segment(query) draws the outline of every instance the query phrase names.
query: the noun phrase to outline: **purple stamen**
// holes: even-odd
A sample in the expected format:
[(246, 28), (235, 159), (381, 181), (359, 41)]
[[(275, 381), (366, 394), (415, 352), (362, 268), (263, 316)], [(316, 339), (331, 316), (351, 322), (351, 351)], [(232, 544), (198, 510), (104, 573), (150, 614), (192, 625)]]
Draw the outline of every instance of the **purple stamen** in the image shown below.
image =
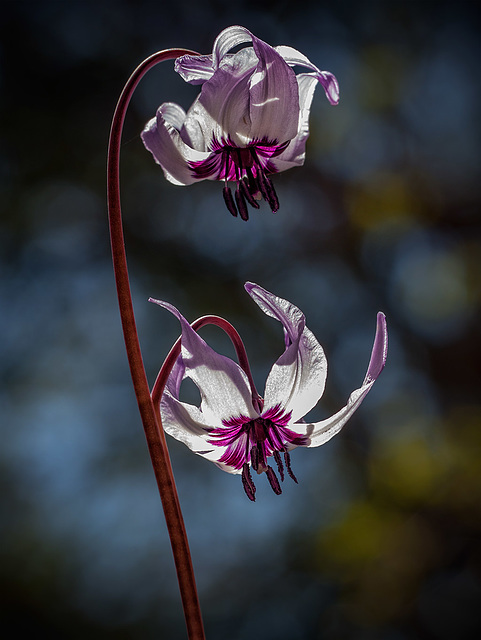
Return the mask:
[(242, 193), (251, 206), (257, 209), (261, 208), (260, 207), (259, 202), (255, 200), (249, 189), (249, 183), (244, 180), (246, 179), (244, 179), (239, 182), (239, 186)]
[(279, 451), (275, 450), (273, 453), (273, 456), (276, 462), (279, 475), (282, 483), (284, 480), (284, 469), (281, 457)]
[(252, 468), (257, 472), (259, 467), (259, 451), (256, 443), (251, 449), (250, 455)]
[[(212, 178), (225, 181), (224, 198), (227, 207), (231, 214), (236, 216), (238, 212), (243, 220), (248, 220), (247, 203), (259, 210), (258, 196), (262, 195), (274, 213), (279, 209), (279, 202), (274, 187), (268, 175), (277, 172), (276, 166), (271, 160), (279, 155), (285, 150), (289, 143), (285, 142), (281, 144), (267, 139), (253, 140), (247, 147), (237, 147), (230, 138), (218, 140), (214, 137), (211, 143), (211, 153), (207, 159), (200, 161), (193, 161), (189, 163), (195, 177), (201, 179)], [(227, 181), (237, 181), (237, 187), (235, 202), (227, 190)]]
[(267, 477), (272, 489), (279, 496), (282, 492), (279, 482), (272, 468), (273, 467), (268, 466), (266, 473)]
[(255, 501), (256, 488), (252, 479), (248, 463), (244, 463), (242, 473), (242, 477), (243, 487), (248, 497), (251, 501)]
[(284, 459), (287, 471), (288, 474), (295, 483), (299, 483), (291, 468), (290, 460), (290, 456), (287, 450), (285, 451), (284, 452)]
[[(249, 465), (259, 474), (266, 472), (271, 486), (276, 493), (280, 492), (280, 486), (278, 478), (273, 470), (267, 463), (268, 457), (273, 456), (277, 466), (278, 473), (282, 483), (285, 477), (285, 471), (297, 483), (297, 479), (291, 469), (288, 447), (293, 446), (304, 445), (307, 437), (290, 430), (287, 426), (291, 418), (291, 413), (285, 413), (278, 404), (268, 409), (255, 419), (242, 415), (223, 420), (223, 426), (211, 430), (211, 438), (207, 441), (213, 445), (225, 447), (225, 450), (219, 459), (220, 462), (242, 471), (242, 479), (245, 491), (249, 497), (253, 494), (253, 480), (247, 472)], [(284, 464), (280, 454), (284, 453)]]
[(249, 216), (248, 217), (248, 212), (245, 199), (243, 194), (241, 190), (240, 190), (238, 186), (235, 192), (235, 198), (238, 210), (243, 221), (247, 221)]
[(236, 218), (238, 214), (230, 188), (226, 185), (223, 189), (223, 195), (226, 206), (230, 213)]

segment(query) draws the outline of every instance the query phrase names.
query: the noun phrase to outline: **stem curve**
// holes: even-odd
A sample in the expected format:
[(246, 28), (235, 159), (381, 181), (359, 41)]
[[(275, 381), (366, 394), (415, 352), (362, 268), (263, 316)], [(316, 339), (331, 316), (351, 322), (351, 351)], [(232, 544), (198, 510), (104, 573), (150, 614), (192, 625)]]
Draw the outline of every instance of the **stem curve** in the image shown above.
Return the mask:
[[(239, 334), (232, 324), (223, 318), (215, 315), (210, 315), (202, 317), (191, 323), (191, 327), (196, 331), (207, 325), (211, 324), (219, 327), (228, 335), (232, 342), (236, 351), (240, 366), (246, 374), (252, 391), (252, 399), (254, 407), (261, 412), (263, 402), (256, 389), (245, 348), (242, 340)], [(151, 394), (152, 401), (158, 418), (160, 419), (160, 403), (167, 379), (174, 364), (181, 351), (181, 337), (179, 337), (171, 349), (164, 362), (155, 381)]]
[(136, 326), (131, 295), (126, 256), (122, 223), (120, 195), (120, 149), (123, 126), (127, 109), (134, 91), (140, 81), (147, 71), (160, 62), (176, 58), (183, 55), (199, 55), (199, 53), (184, 49), (169, 49), (155, 53), (142, 62), (135, 70), (127, 82), (120, 96), (113, 117), (109, 140), (107, 168), (107, 194), (112, 257), (121, 319), (128, 360), (135, 392), (152, 463), (161, 499), (175, 563), (189, 640), (205, 640), (202, 618), (188, 542), (164, 433), (160, 420), (154, 409), (142, 357)]

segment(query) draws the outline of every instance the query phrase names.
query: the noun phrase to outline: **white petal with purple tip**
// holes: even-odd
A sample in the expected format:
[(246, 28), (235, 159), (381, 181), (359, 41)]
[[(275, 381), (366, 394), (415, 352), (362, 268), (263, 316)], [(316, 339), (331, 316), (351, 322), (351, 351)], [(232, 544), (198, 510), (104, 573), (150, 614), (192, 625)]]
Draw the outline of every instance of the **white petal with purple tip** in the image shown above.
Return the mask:
[(352, 392), (345, 407), (328, 419), (316, 423), (306, 424), (289, 424), (289, 428), (297, 433), (306, 435), (310, 438), (306, 447), (316, 447), (324, 444), (338, 433), (359, 407), (384, 367), (386, 361), (388, 341), (385, 315), (378, 312), (376, 333), (370, 361), (365, 378), (361, 387)]
[(165, 308), (178, 318), (181, 324), (182, 332), (182, 348), (181, 353), (187, 376), (192, 379), (198, 388), (202, 399), (200, 408), (206, 423), (214, 427), (222, 427), (222, 421), (241, 414), (255, 419), (258, 415), (252, 405), (252, 394), (246, 374), (238, 365), (230, 359), (215, 352), (192, 328), (188, 322), (174, 306), (162, 301), (151, 299), (151, 301)]
[(291, 421), (295, 422), (308, 413), (317, 403), (323, 393), (327, 374), (327, 363), (323, 349), (309, 329), (305, 325), (305, 316), (296, 306), (287, 301), (272, 294), (261, 287), (252, 283), (247, 283), (244, 287), (258, 305), (265, 313), (281, 322), (291, 343), (273, 366), (266, 381), (264, 403), (264, 411), (280, 404), (285, 413), (292, 412)]

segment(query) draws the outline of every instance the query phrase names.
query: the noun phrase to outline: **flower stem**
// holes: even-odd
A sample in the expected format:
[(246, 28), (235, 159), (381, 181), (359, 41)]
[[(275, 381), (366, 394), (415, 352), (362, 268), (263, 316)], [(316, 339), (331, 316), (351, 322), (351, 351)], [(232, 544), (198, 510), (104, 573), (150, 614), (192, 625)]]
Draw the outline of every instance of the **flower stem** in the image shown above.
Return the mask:
[[(246, 374), (251, 388), (253, 405), (260, 412), (262, 409), (262, 400), (257, 391), (252, 375), (247, 355), (242, 339), (234, 327), (226, 320), (218, 316), (208, 315), (210, 316), (204, 316), (191, 323), (192, 328), (197, 331), (204, 326), (211, 324), (219, 327), (225, 331), (231, 340), (236, 351), (240, 366)], [(159, 406), (166, 382), (171, 370), (181, 351), (181, 338), (179, 337), (167, 356), (160, 370), (151, 393), (152, 401), (159, 419), (160, 415)]]
[(205, 636), (188, 542), (164, 433), (159, 419), (154, 410), (141, 353), (134, 315), (127, 266), (121, 215), (119, 166), (121, 140), (126, 111), (135, 88), (147, 71), (160, 62), (176, 58), (184, 54), (199, 55), (195, 52), (182, 49), (169, 49), (154, 54), (142, 62), (133, 73), (121, 93), (113, 118), (109, 142), (107, 172), (107, 189), (112, 258), (125, 343), (132, 379), (152, 463), (160, 494), (173, 553), (177, 573), (189, 640), (204, 640)]

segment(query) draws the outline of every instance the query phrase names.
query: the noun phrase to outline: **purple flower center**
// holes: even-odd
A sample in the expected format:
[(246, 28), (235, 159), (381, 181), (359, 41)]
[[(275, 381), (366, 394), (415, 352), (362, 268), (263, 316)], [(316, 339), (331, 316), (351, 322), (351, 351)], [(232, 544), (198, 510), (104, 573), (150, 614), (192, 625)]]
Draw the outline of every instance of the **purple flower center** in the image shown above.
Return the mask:
[[(277, 494), (282, 493), (279, 481), (272, 467), (267, 464), (267, 458), (273, 456), (277, 466), (280, 480), (284, 481), (284, 465), (289, 475), (297, 484), (297, 480), (290, 466), (289, 445), (304, 445), (306, 441), (306, 436), (298, 434), (287, 428), (292, 412), (286, 413), (277, 405), (263, 413), (258, 418), (254, 419), (244, 416), (233, 417), (227, 420), (223, 420), (223, 427), (216, 428), (211, 430), (211, 438), (207, 441), (213, 445), (227, 447), (219, 461), (236, 469), (242, 469), (242, 479), (244, 489), (250, 500), (254, 501), (256, 489), (250, 473), (249, 462), (254, 470), (259, 474), (265, 471), (273, 491)], [(284, 464), (281, 458), (282, 452), (284, 459)]]
[[(219, 141), (214, 137), (211, 144), (211, 154), (206, 160), (189, 162), (190, 167), (197, 178), (203, 179), (215, 176), (216, 179), (225, 181), (223, 192), (224, 199), (229, 212), (234, 216), (240, 215), (243, 220), (248, 220), (247, 203), (258, 210), (259, 200), (263, 197), (268, 203), (274, 213), (278, 210), (279, 204), (276, 192), (268, 174), (276, 173), (277, 169), (270, 159), (279, 155), (287, 148), (289, 141), (280, 144), (267, 139), (257, 140), (242, 148), (235, 145), (230, 138)], [(237, 181), (237, 187), (235, 193), (235, 200), (226, 181)]]

